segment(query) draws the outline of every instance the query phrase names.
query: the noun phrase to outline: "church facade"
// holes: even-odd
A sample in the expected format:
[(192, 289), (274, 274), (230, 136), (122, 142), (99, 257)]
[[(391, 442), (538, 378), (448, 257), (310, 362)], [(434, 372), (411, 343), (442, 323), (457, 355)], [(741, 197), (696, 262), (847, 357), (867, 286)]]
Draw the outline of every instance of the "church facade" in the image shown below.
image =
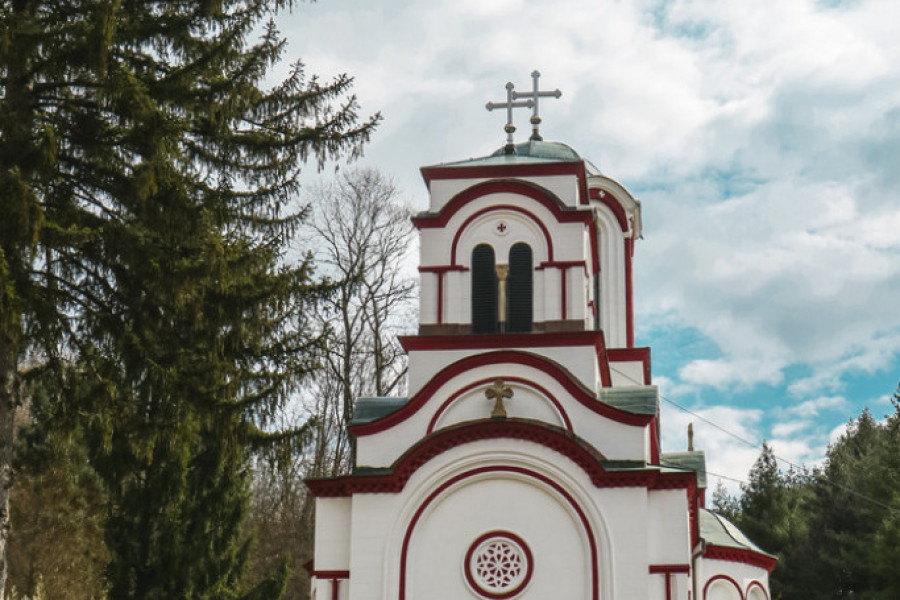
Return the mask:
[(534, 130), (533, 139), (486, 157), (422, 168), (430, 196), (430, 208), (413, 219), (420, 234), (420, 318), (418, 334), (401, 339), (409, 358), (408, 398), (360, 398), (350, 428), (358, 446), (354, 473), (337, 478), (306, 481), (316, 500), (316, 533), (312, 588), (315, 600), (569, 599), (600, 600), (769, 600), (768, 574), (776, 562), (722, 518), (704, 509), (706, 478), (702, 451), (662, 452), (657, 388), (652, 385), (650, 348), (635, 346), (632, 277), (634, 245), (641, 235), (641, 205), (630, 193), (564, 144), (543, 142)]

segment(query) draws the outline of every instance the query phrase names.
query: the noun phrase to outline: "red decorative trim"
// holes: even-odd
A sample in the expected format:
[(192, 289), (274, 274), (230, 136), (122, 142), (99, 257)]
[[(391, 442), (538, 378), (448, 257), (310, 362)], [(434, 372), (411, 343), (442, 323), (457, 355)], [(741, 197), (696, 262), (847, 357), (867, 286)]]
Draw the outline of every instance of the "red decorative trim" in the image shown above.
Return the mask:
[(625, 276), (626, 316), (626, 344), (629, 348), (634, 347), (634, 323), (633, 294), (632, 255), (633, 239), (627, 237), (624, 241), (625, 247)]
[(437, 302), (437, 324), (443, 324), (443, 301), (444, 273), (438, 273)]
[[(623, 424), (635, 426), (648, 426), (653, 420), (655, 416), (633, 414), (598, 401), (594, 392), (586, 387), (566, 369), (557, 363), (547, 358), (526, 352), (505, 350), (474, 355), (461, 359), (446, 367), (436, 375), (400, 409), (378, 420), (349, 426), (350, 432), (358, 437), (382, 432), (404, 421), (419, 411), (438, 390), (452, 378), (464, 372), (485, 365), (517, 364), (537, 369), (549, 375), (565, 388), (578, 402), (595, 413)], [(503, 373), (499, 373), (495, 376), (500, 377)]]
[(607, 350), (610, 362), (635, 362), (639, 361), (643, 363), (643, 367), (644, 385), (650, 385), (652, 380), (651, 375), (651, 351), (649, 347), (633, 347), (629, 348), (613, 348)]
[(612, 211), (618, 222), (622, 232), (628, 232), (628, 225), (626, 215), (623, 207), (618, 202), (614, 200), (615, 196), (607, 191), (595, 188), (589, 189), (589, 197), (602, 203), (608, 207)]
[(430, 184), (432, 180), (453, 179), (468, 179), (508, 177), (567, 175), (573, 175), (577, 177), (582, 187), (586, 186), (585, 168), (583, 161), (532, 163), (507, 165), (455, 167), (441, 165), (422, 167), (420, 171), (426, 183)]
[(438, 213), (430, 213), (412, 218), (414, 225), (420, 229), (445, 227), (452, 216), (468, 203), (481, 197), (492, 194), (507, 193), (528, 197), (536, 201), (549, 210), (560, 223), (580, 222), (589, 225), (593, 222), (591, 212), (568, 206), (557, 196), (545, 188), (532, 183), (518, 180), (502, 179), (496, 179), (476, 184), (462, 191), (449, 200)]
[(778, 559), (774, 557), (747, 549), (734, 548), (715, 545), (707, 545), (704, 554), (704, 558), (743, 563), (766, 569), (770, 574)]
[(494, 334), (399, 336), (398, 340), (405, 351), (453, 350), (470, 349), (554, 347), (563, 347), (593, 345), (596, 352), (602, 387), (611, 387), (611, 378), (603, 331), (569, 331), (567, 332), (557, 332), (522, 334)]
[[(528, 585), (533, 574), (533, 555), (527, 543), (518, 536), (507, 531), (491, 531), (477, 538), (470, 546), (465, 556), (464, 563), (464, 570), (467, 581), (472, 589), (484, 597), (500, 600), (510, 598), (516, 595)], [(486, 540), (492, 538), (504, 538), (508, 539), (521, 548), (525, 555), (526, 561), (525, 567), (526, 571), (523, 580), (516, 586), (508, 591), (499, 593), (484, 589), (472, 574), (471, 563), (472, 557), (476, 549)]]
[(765, 588), (759, 580), (754, 580), (750, 582), (747, 588), (745, 597), (749, 600), (750, 594), (751, 589), (755, 587), (759, 587), (765, 599), (769, 600), (770, 596)]
[(392, 466), (389, 473), (374, 475), (351, 475), (326, 479), (309, 479), (305, 482), (315, 497), (345, 497), (357, 493), (399, 493), (410, 477), (423, 465), (435, 457), (455, 447), (488, 439), (519, 439), (542, 445), (568, 458), (578, 465), (598, 488), (639, 487), (655, 490), (684, 489), (688, 495), (691, 519), (695, 530), (697, 525), (696, 503), (691, 501), (696, 491), (696, 473), (687, 471), (665, 472), (653, 468), (606, 472), (602, 466), (603, 456), (594, 448), (565, 429), (530, 420), (518, 419), (488, 420), (463, 423), (439, 430), (427, 436), (404, 453)]
[[(560, 414), (564, 422), (567, 431), (572, 432), (573, 430), (571, 422), (565, 410), (560, 402), (547, 390), (541, 386), (535, 383), (520, 377), (503, 377), (504, 382), (515, 382), (535, 389), (548, 398), (553, 404)], [(491, 377), (482, 379), (472, 383), (457, 391), (441, 404), (428, 424), (427, 435), (432, 433), (439, 418), (450, 404), (463, 394), (472, 389), (493, 382), (497, 377)]]
[(740, 600), (744, 600), (744, 596), (740, 587), (735, 580), (730, 577), (726, 575), (716, 575), (708, 580), (704, 587), (703, 592), (703, 599), (707, 600), (708, 596), (708, 589), (715, 581), (722, 580), (728, 581), (730, 583), (734, 586), (738, 593)]
[(649, 573), (653, 574), (668, 573), (678, 573), (689, 574), (691, 569), (689, 564), (663, 564), (661, 565), (649, 565)]
[(406, 567), (409, 550), (409, 545), (414, 528), (422, 514), (433, 500), (451, 486), (463, 480), (479, 474), (498, 472), (509, 472), (527, 476), (538, 480), (550, 487), (566, 500), (578, 516), (589, 542), (591, 557), (592, 600), (598, 600), (599, 596), (598, 550), (596, 541), (588, 519), (580, 506), (570, 494), (555, 482), (541, 474), (524, 468), (508, 466), (496, 466), (476, 469), (457, 475), (434, 490), (417, 509), (407, 529), (403, 542), (401, 553), (399, 592), (399, 600), (406, 600)]
[(549, 231), (544, 223), (533, 213), (526, 209), (512, 205), (492, 205), (476, 212), (469, 216), (455, 232), (451, 247), (451, 261), (453, 266), (458, 265), (457, 248), (460, 237), (472, 221), (484, 214), (501, 210), (507, 210), (523, 214), (527, 217), (535, 222), (540, 229), (545, 239), (547, 246), (548, 258), (553, 261), (553, 244)]
[(441, 274), (450, 271), (466, 271), (470, 270), (467, 267), (458, 265), (438, 265), (434, 266), (419, 266), (418, 269), (419, 272), (432, 273), (437, 273)]
[(659, 423), (658, 418), (654, 418), (650, 425), (649, 435), (650, 437), (650, 453), (651, 457), (650, 462), (653, 464), (659, 464), (659, 449), (660, 445), (659, 440)]
[(672, 589), (671, 578), (672, 574), (677, 574), (679, 573), (690, 574), (690, 565), (684, 564), (682, 565), (649, 565), (649, 572), (652, 574), (665, 574), (665, 580), (666, 600), (672, 600)]
[(576, 260), (572, 261), (545, 261), (539, 264), (534, 270), (542, 270), (548, 268), (554, 268), (565, 269), (573, 267), (582, 267), (587, 275), (588, 274), (588, 270), (586, 262), (582, 260), (581, 261)]
[(350, 570), (310, 570), (310, 576), (319, 579), (349, 579), (350, 575)]

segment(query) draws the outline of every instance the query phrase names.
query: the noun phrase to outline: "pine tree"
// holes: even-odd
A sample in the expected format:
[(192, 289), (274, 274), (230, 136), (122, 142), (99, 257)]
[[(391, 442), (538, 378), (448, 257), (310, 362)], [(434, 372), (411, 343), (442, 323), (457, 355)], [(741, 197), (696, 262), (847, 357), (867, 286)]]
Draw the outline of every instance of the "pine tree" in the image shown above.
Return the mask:
[(15, 481), (11, 497), (11, 515), (15, 528), (11, 531), (9, 561), (10, 565), (10, 590), (15, 589), (19, 597), (67, 600), (100, 599), (105, 595), (104, 570), (109, 559), (103, 535), (106, 500), (102, 482), (89, 463), (83, 431), (76, 426), (61, 426), (60, 381), (46, 373), (46, 369), (34, 368), (23, 374), (27, 399), (19, 416), (19, 429), (16, 442)]
[[(259, 87), (268, 68), (280, 57), (284, 44), (271, 22), (256, 43), (248, 42), (263, 20), (290, 0), (206, 0), (171, 2), (139, 0), (15, 0), (2, 4), (0, 156), (0, 230), (0, 490), (8, 489), (13, 413), (18, 401), (18, 364), (33, 350), (51, 368), (77, 356), (85, 394), (67, 394), (86, 421), (93, 463), (111, 496), (106, 538), (112, 557), (109, 572), (110, 594), (117, 598), (204, 598), (277, 597), (283, 578), (274, 577), (249, 592), (240, 582), (249, 547), (238, 538), (247, 500), (248, 451), (277, 442), (297, 441), (304, 432), (267, 432), (268, 420), (315, 361), (316, 342), (303, 320), (310, 303), (325, 290), (311, 281), (309, 265), (285, 267), (285, 244), (303, 215), (289, 210), (302, 160), (323, 160), (354, 151), (369, 137), (375, 120), (357, 123), (355, 99), (345, 97), (351, 82), (345, 75), (327, 84), (306, 77), (298, 64), (286, 81), (267, 91)], [(5, 576), (5, 530), (0, 532), (0, 583)]]

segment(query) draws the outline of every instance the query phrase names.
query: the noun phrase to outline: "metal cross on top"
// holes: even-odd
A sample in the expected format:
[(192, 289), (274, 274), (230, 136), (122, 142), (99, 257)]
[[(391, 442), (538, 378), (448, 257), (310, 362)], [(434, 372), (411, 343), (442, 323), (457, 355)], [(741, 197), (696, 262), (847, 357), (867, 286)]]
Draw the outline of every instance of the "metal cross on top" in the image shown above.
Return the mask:
[(514, 395), (512, 388), (504, 383), (503, 379), (497, 378), (490, 387), (485, 390), (485, 395), (487, 399), (491, 399), (495, 400), (491, 415), (491, 418), (506, 418), (507, 414), (503, 402), (503, 398), (510, 398)]
[[(520, 107), (533, 108), (533, 113), (530, 121), (532, 125), (532, 134), (530, 139), (541, 142), (542, 138), (539, 133), (539, 127), (541, 120), (539, 113), (539, 97), (552, 97), (557, 98), (561, 97), (561, 91), (557, 89), (552, 91), (540, 91), (538, 81), (541, 74), (536, 69), (531, 75), (533, 82), (533, 88), (531, 92), (514, 92), (514, 85), (511, 81), (506, 84), (507, 96), (506, 102), (502, 103), (488, 102), (485, 107), (490, 111), (496, 108), (507, 108), (507, 122), (504, 129), (507, 134), (507, 142), (505, 148), (506, 154), (515, 154), (515, 148), (513, 134), (516, 130), (512, 118), (512, 109)], [(516, 101), (521, 98), (529, 99)]]
[(505, 149), (506, 154), (514, 154), (515, 150), (513, 134), (516, 129), (512, 120), (512, 108), (525, 107), (531, 108), (535, 105), (533, 100), (521, 101), (518, 102), (514, 101), (514, 85), (511, 81), (505, 85), (507, 92), (507, 99), (505, 103), (500, 103), (488, 102), (486, 105), (487, 110), (491, 111), (496, 108), (507, 108), (507, 122), (504, 129), (507, 134), (507, 141)]
[(526, 97), (530, 96), (533, 102), (533, 114), (530, 120), (532, 127), (532, 134), (529, 139), (536, 141), (543, 141), (539, 133), (539, 127), (541, 120), (539, 113), (539, 97), (552, 97), (557, 99), (561, 97), (561, 91), (558, 89), (551, 91), (539, 91), (539, 86), (538, 81), (540, 77), (540, 72), (536, 70), (531, 73), (533, 81), (533, 88), (532, 92), (513, 92), (513, 99)]

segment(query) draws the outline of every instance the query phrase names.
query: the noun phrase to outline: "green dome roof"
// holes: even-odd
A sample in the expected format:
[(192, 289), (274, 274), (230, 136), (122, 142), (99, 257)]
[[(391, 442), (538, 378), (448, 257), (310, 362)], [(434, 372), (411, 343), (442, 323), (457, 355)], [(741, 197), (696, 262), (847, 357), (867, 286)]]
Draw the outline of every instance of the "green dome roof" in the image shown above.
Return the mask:
[[(516, 150), (515, 155), (523, 157), (539, 158), (539, 159), (568, 162), (582, 160), (579, 154), (569, 146), (560, 142), (550, 142), (530, 140), (529, 141), (515, 145)], [(506, 147), (501, 147), (490, 156), (501, 156), (506, 154)]]

